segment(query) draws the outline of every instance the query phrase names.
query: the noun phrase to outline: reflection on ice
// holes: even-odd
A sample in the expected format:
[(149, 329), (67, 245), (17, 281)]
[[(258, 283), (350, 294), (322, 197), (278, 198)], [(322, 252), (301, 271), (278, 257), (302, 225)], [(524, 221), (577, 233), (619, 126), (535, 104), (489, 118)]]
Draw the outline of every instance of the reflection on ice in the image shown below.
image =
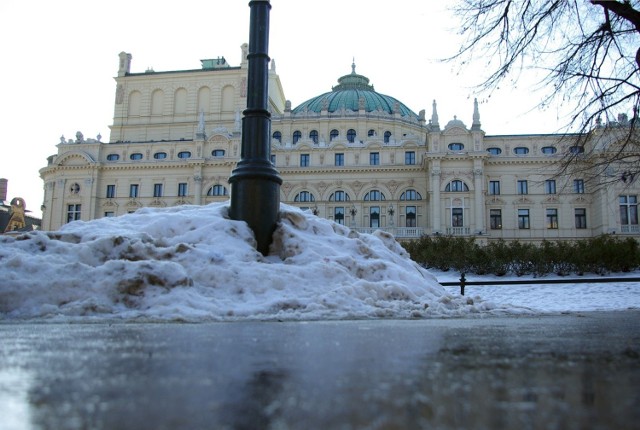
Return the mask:
[(630, 428), (640, 417), (637, 390), (640, 379), (638, 368), (638, 314), (631, 312), (628, 318), (612, 316), (509, 318), (394, 321), (355, 321), (268, 323), (245, 322), (206, 324), (1, 324), (0, 399), (12, 399), (12, 403), (0, 402), (18, 428), (74, 429), (267, 428), (556, 428), (577, 429), (589, 427)]
[[(17, 366), (0, 367), (0, 415), (2, 423), (2, 428), (6, 430), (28, 430), (32, 428), (31, 423), (31, 408), (29, 394), (32, 388), (32, 377), (31, 373)], [(3, 361), (9, 358), (6, 356)]]

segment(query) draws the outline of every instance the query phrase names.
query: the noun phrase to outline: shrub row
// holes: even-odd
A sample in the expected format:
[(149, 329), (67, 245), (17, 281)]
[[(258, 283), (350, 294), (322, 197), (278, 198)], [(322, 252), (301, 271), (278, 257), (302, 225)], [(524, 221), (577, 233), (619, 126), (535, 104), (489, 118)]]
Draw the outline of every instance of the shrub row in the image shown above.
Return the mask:
[(461, 272), (483, 275), (490, 274), (501, 276), (508, 274), (542, 276), (553, 273), (562, 276), (573, 274), (580, 275), (587, 273), (604, 274), (612, 272), (627, 272), (635, 270), (640, 267), (640, 248), (638, 242), (632, 238), (621, 239), (610, 235), (604, 235), (593, 238), (573, 241), (544, 241), (539, 245), (517, 241), (507, 242), (503, 240), (492, 241), (485, 245), (478, 245), (473, 237), (466, 238), (447, 236), (427, 236), (402, 244), (414, 260), (425, 267), (446, 271), (451, 269)]

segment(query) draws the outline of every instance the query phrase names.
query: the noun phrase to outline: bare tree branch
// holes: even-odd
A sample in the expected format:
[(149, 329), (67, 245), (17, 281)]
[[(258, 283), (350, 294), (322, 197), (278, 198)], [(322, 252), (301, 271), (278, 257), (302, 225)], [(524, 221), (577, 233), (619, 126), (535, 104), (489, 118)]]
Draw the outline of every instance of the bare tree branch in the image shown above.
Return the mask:
[[(540, 83), (547, 91), (539, 106), (548, 106), (555, 103), (570, 107), (573, 113), (562, 138), (565, 148), (582, 148), (567, 152), (558, 164), (558, 172), (591, 172), (594, 180), (603, 181), (596, 176), (618, 169), (622, 166), (637, 177), (640, 172), (640, 140), (638, 133), (640, 102), (640, 0), (520, 0), (459, 0), (453, 11), (461, 20), (461, 33), (466, 39), (458, 53), (444, 60), (466, 66), (480, 59), (485, 60), (490, 73), (477, 83), (478, 90), (485, 92), (495, 91), (508, 79), (515, 83), (524, 69), (540, 70), (545, 74)], [(606, 142), (602, 130), (609, 130), (608, 136), (616, 136), (616, 142)]]

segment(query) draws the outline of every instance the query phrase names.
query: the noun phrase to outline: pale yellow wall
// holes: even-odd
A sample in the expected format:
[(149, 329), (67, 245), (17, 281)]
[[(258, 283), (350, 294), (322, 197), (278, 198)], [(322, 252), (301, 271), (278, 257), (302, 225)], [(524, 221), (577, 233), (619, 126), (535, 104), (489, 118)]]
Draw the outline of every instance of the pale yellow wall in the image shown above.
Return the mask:
[[(572, 193), (573, 176), (556, 176), (556, 162), (567, 146), (554, 135), (488, 136), (476, 125), (471, 129), (458, 119), (449, 122), (441, 128), (392, 114), (356, 112), (294, 114), (284, 106), (286, 101), (279, 77), (273, 67), (269, 73), (271, 131), (282, 133), (282, 142), (271, 140), (271, 151), (276, 159), (275, 165), (282, 178), (281, 202), (317, 210), (319, 216), (333, 219), (335, 207), (345, 207), (345, 224), (361, 228), (369, 227), (371, 206), (380, 207), (380, 227), (395, 227), (395, 234), (440, 233), (481, 234), (488, 239), (517, 239), (533, 241), (593, 236), (615, 230), (619, 233), (618, 195), (639, 193), (637, 184), (587, 189), (585, 194)], [(207, 196), (207, 191), (214, 185), (229, 187), (227, 181), (240, 156), (241, 137), (240, 116), (246, 105), (246, 61), (244, 47), (241, 66), (224, 69), (128, 74), (121, 71), (117, 77), (113, 124), (108, 142), (85, 141), (59, 144), (51, 162), (40, 171), (45, 187), (43, 229), (54, 230), (66, 222), (68, 205), (81, 204), (83, 220), (101, 217), (108, 211), (120, 215), (144, 206), (170, 206), (187, 203), (200, 204), (228, 200), (228, 196)], [(410, 232), (397, 230), (406, 225), (406, 206), (416, 206), (418, 230)], [(574, 229), (574, 208), (587, 209), (587, 229)], [(451, 230), (452, 208), (463, 208), (464, 230)], [(518, 208), (529, 208), (531, 229), (517, 229)], [(558, 208), (559, 229), (546, 229), (546, 208)], [(501, 209), (503, 229), (490, 230), (490, 209)], [(469, 187), (467, 192), (449, 192), (445, 187), (453, 180), (461, 180)], [(386, 201), (365, 201), (364, 196), (373, 189), (384, 193)], [(329, 196), (337, 190), (345, 191), (351, 198), (346, 202), (329, 201)], [(500, 181), (501, 193), (497, 196), (488, 196), (488, 181)], [(295, 196), (304, 191), (314, 194), (315, 202), (294, 202)], [(407, 190), (416, 190), (422, 200), (402, 201), (400, 196)], [(556, 179), (556, 195), (545, 194), (544, 180)], [(528, 195), (518, 195), (516, 185), (518, 180), (528, 180)], [(205, 138), (198, 135), (200, 112), (204, 113)], [(188, 183), (188, 196), (177, 195), (178, 183)], [(153, 198), (153, 185), (163, 184), (163, 197)], [(543, 155), (541, 149), (547, 146), (557, 146), (557, 155)], [(415, 165), (405, 165), (406, 151), (415, 152)], [(139, 197), (129, 198), (130, 184), (139, 184)], [(380, 165), (369, 165), (371, 152), (379, 152)], [(344, 166), (334, 166), (335, 153), (344, 153)], [(350, 144), (346, 138), (348, 128), (356, 130), (356, 141)], [(116, 197), (106, 198), (107, 185), (116, 185)], [(300, 154), (309, 154), (309, 166), (300, 166)], [(295, 146), (291, 137), (297, 129), (303, 134)], [(311, 130), (318, 130), (318, 144), (308, 138)], [(488, 154), (487, 148), (500, 148), (502, 153), (496, 156)], [(527, 155), (514, 154), (517, 147), (529, 148)], [(153, 157), (157, 152), (166, 152), (167, 158), (158, 160)], [(462, 150), (449, 150), (451, 143), (464, 145)], [(178, 153), (191, 151), (191, 158), (180, 159)], [(142, 160), (130, 160), (132, 153), (142, 153)], [(382, 140), (386, 130), (392, 133), (389, 143)], [(330, 133), (334, 128), (341, 134), (330, 141)], [(224, 150), (224, 156), (213, 157), (213, 150)], [(81, 189), (76, 193), (70, 187), (77, 183)], [(116, 162), (107, 160), (110, 155), (120, 157)], [(354, 218), (349, 212), (353, 207), (357, 212)], [(368, 136), (368, 130), (374, 130), (376, 135)]]

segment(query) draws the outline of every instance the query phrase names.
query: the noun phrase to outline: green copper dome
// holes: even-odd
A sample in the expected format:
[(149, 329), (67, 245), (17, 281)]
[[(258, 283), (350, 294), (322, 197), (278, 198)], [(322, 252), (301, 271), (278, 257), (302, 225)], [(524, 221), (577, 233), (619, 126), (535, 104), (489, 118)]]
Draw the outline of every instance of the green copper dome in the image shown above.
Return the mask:
[(403, 103), (392, 97), (376, 92), (373, 86), (369, 84), (369, 78), (355, 73), (355, 64), (352, 64), (352, 70), (351, 74), (343, 76), (338, 79), (338, 85), (333, 87), (331, 92), (325, 93), (308, 100), (296, 107), (292, 112), (297, 113), (308, 111), (319, 113), (324, 109), (331, 113), (339, 110), (343, 108), (347, 110), (358, 111), (360, 107), (360, 101), (362, 98), (364, 104), (363, 108), (367, 112), (381, 111), (391, 114), (397, 111), (402, 117), (418, 118), (418, 116)]

